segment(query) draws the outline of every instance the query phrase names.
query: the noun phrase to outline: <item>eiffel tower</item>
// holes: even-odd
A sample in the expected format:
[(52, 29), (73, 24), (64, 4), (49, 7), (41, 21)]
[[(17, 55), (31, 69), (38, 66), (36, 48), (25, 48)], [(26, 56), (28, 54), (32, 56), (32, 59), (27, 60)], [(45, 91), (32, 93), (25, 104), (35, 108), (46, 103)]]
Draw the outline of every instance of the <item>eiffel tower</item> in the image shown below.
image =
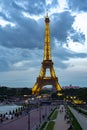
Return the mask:
[[(58, 78), (56, 76), (53, 66), (52, 56), (51, 53), (50, 38), (50, 30), (49, 25), (50, 19), (49, 21), (48, 12), (45, 18), (45, 33), (44, 48), (44, 53), (42, 65), (40, 72), (39, 77), (38, 76), (35, 84), (33, 88), (32, 89), (32, 94), (39, 94), (39, 93), (43, 86), (47, 85), (51, 85), (55, 87), (56, 89), (56, 90), (60, 91), (62, 89), (59, 83), (58, 82)], [(46, 76), (46, 69), (49, 69), (50, 73), (50, 76)]]

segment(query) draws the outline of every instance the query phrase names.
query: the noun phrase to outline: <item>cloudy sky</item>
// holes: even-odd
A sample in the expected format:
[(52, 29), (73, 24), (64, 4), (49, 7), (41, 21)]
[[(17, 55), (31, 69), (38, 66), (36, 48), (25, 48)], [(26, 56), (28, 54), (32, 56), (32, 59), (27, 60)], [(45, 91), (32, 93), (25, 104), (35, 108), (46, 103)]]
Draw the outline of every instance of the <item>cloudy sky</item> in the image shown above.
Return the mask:
[(47, 8), (50, 20), (50, 28), (52, 56), (52, 58), (54, 63), (54, 67), (57, 77), (58, 75), (60, 85), (63, 86), (70, 85), (70, 84), (83, 87), (87, 87), (87, 0), (0, 0), (0, 85), (2, 85), (10, 87), (33, 87), (33, 86), (36, 81), (36, 79), (39, 75), (39, 74), (41, 67), (41, 63), (43, 59), (44, 36), (45, 26), (44, 19), (46, 14)]

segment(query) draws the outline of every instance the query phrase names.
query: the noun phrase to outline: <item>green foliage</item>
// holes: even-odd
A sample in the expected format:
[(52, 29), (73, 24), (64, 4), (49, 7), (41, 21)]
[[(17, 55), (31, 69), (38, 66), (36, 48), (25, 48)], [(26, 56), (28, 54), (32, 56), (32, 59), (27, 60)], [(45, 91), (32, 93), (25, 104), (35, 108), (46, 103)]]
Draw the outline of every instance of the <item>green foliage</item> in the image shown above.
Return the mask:
[(8, 88), (3, 86), (4, 87), (0, 87), (0, 95), (6, 95), (7, 93)]
[(72, 106), (74, 109), (81, 113), (85, 115), (87, 115), (87, 112), (81, 109), (76, 106)]
[(69, 114), (72, 120), (72, 125), (73, 123), (74, 130), (82, 130), (82, 129), (76, 118), (75, 118), (73, 114), (70, 110), (71, 109), (67, 108)]
[(46, 126), (47, 122), (44, 122), (41, 127), (40, 130), (44, 130), (45, 126)]
[(51, 90), (42, 90), (41, 89), (40, 94), (50, 94), (51, 92)]
[(49, 119), (54, 120), (57, 118), (58, 112), (59, 111), (54, 111), (54, 112), (51, 117), (51, 118)]
[(80, 88), (78, 91), (77, 96), (78, 94), (78, 98), (87, 102), (87, 88)]
[(8, 97), (16, 96), (17, 98), (17, 96), (30, 95), (32, 94), (32, 92), (30, 88), (12, 88), (4, 87), (0, 87), (0, 99), (4, 99)]
[(64, 92), (64, 97), (69, 96), (76, 96), (77, 98), (87, 102), (87, 88), (82, 88), (76, 89), (70, 88), (72, 89), (65, 89)]
[(55, 122), (54, 121), (50, 121), (47, 126), (46, 130), (53, 130), (54, 128)]
[[(64, 96), (65, 95), (59, 96), (58, 95), (58, 91), (57, 91), (53, 93), (52, 93), (51, 97), (52, 99), (63, 100)], [(59, 92), (63, 94), (63, 91)]]
[[(67, 96), (76, 96), (77, 98), (87, 102), (87, 88), (82, 88), (76, 89), (70, 88), (72, 89), (66, 89), (62, 90), (61, 94), (62, 93), (64, 94), (62, 96), (58, 96), (57, 94), (58, 92), (51, 93), (53, 92), (50, 90), (41, 90), (41, 93), (51, 94), (52, 99), (56, 99), (61, 100), (65, 98)], [(32, 90), (31, 89), (26, 87), (24, 88), (11, 88), (3, 86), (0, 86), (0, 100), (2, 100), (2, 101), (6, 98), (14, 96), (19, 97), (17, 96), (30, 95), (32, 94)]]
[(48, 117), (48, 120), (52, 118), (51, 117), (54, 112), (56, 108), (55, 108)]

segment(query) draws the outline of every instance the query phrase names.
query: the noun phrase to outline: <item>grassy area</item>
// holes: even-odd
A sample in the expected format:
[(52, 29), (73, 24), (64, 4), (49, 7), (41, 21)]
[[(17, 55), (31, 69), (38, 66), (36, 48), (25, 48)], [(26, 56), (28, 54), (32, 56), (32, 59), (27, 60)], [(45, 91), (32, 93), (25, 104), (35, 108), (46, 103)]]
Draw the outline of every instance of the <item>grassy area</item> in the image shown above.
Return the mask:
[(56, 108), (55, 108), (48, 117), (48, 121), (50, 119), (54, 112)]
[[(46, 130), (53, 130), (54, 128), (55, 122), (54, 121), (50, 121), (47, 126)], [(50, 118), (48, 119), (53, 120), (55, 120), (57, 117), (58, 113), (59, 112), (54, 110), (51, 114)]]
[(67, 110), (72, 120), (72, 124), (74, 128), (74, 130), (82, 130), (82, 129), (76, 118), (75, 118), (73, 114), (68, 107)]
[(45, 127), (47, 122), (44, 122), (41, 127), (40, 130), (44, 130)]
[(54, 121), (50, 121), (47, 126), (46, 130), (53, 130), (54, 128), (55, 122)]
[[(56, 119), (56, 118), (58, 114), (58, 112), (54, 110), (56, 110), (56, 108), (55, 108), (48, 117), (48, 120), (53, 120)], [(56, 122), (51, 121), (48, 123), (47, 130), (54, 130), (53, 129), (55, 123)], [(44, 122), (41, 127), (40, 130), (44, 130), (45, 126), (46, 126), (47, 122)], [(52, 128), (52, 129), (51, 129), (51, 128)]]
[(54, 111), (54, 112), (50, 118), (51, 120), (55, 120), (57, 118), (58, 112), (59, 111)]
[(81, 109), (76, 106), (71, 106), (80, 113), (85, 114), (83, 115), (87, 115), (87, 112)]
[[(40, 130), (44, 130), (45, 126), (46, 126), (47, 122), (44, 122), (41, 127)], [(50, 119), (54, 112), (56, 108), (55, 108), (48, 117), (48, 121)]]

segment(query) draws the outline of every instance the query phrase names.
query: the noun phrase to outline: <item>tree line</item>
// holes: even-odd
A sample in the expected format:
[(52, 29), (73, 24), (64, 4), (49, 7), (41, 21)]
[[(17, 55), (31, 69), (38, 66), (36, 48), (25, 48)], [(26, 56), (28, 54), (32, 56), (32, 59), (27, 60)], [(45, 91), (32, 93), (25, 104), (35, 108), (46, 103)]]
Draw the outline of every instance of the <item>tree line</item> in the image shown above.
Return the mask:
[[(41, 90), (40, 94), (50, 94), (52, 98), (57, 99), (63, 99), (68, 96), (75, 96), (79, 99), (83, 100), (87, 102), (87, 88), (86, 87), (84, 88), (72, 89), (74, 88), (66, 89), (62, 90), (61, 94), (62, 92), (62, 96), (58, 96), (58, 94), (57, 96), (58, 92), (53, 92), (50, 90)], [(30, 88), (24, 87), (26, 88), (12, 88), (6, 87), (2, 86), (4, 87), (0, 87), (0, 98), (1, 100), (4, 96), (4, 98), (12, 97), (13, 96), (18, 97), (26, 95), (32, 95), (32, 89)]]
[(32, 93), (32, 92), (31, 88), (26, 88), (28, 87), (22, 88), (14, 88), (4, 87), (0, 87), (0, 99), (7, 98), (15, 96), (15, 97), (19, 97), (25, 95), (31, 95)]

